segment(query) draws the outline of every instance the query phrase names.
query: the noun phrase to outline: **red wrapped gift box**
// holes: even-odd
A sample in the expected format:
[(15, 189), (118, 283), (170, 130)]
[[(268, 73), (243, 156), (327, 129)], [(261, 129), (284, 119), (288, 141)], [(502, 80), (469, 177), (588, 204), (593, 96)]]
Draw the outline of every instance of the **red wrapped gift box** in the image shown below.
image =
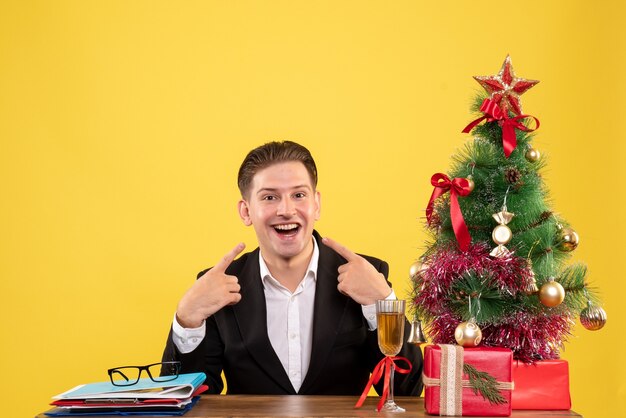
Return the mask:
[(571, 406), (571, 401), (569, 389), (569, 382), (568, 363), (564, 360), (544, 360), (539, 361), (534, 364), (526, 364), (516, 361), (513, 363), (513, 378), (515, 386), (512, 397), (512, 402), (513, 409), (570, 410)]
[[(506, 348), (486, 347), (469, 348), (465, 349), (459, 346), (445, 345), (431, 345), (424, 348), (424, 362), (425, 408), (427, 413), (435, 415), (492, 416), (510, 416), (512, 408), (511, 398), (512, 386), (512, 351)], [(475, 394), (462, 370), (464, 363), (470, 364), (479, 371), (486, 372), (493, 376), (498, 383), (501, 395), (505, 398), (506, 402), (502, 404), (492, 404), (479, 393)]]

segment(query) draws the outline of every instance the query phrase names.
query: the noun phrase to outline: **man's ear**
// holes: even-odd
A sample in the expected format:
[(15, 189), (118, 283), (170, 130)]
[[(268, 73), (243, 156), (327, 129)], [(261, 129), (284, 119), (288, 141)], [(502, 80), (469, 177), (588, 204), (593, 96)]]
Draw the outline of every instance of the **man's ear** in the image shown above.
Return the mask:
[(248, 226), (252, 225), (252, 222), (250, 218), (249, 209), (248, 203), (244, 200), (243, 199), (238, 202), (238, 210), (240, 217), (245, 225)]
[(315, 194), (316, 209), (315, 212), (315, 219), (316, 221), (320, 219), (321, 213), (321, 195), (319, 191), (316, 191)]

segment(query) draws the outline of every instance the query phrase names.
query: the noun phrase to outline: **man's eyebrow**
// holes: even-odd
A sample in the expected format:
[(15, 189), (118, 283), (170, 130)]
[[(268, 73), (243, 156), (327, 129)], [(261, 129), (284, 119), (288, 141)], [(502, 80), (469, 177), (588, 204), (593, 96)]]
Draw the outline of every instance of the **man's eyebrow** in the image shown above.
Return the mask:
[[(258, 194), (265, 192), (275, 192), (281, 189), (282, 188), (277, 188), (265, 187), (258, 190), (257, 193)], [(302, 185), (298, 185), (288, 188), (288, 190), (292, 190), (301, 189), (305, 188), (309, 190), (312, 190), (311, 186), (307, 184), (300, 184)]]

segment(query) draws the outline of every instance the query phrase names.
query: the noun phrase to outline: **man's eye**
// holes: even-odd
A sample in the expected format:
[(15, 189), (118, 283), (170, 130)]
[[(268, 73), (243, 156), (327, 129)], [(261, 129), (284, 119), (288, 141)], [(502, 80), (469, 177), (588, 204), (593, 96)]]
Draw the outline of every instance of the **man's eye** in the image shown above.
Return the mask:
[(306, 194), (302, 192), (299, 192), (294, 195), (297, 198), (302, 198), (306, 197)]
[(263, 200), (272, 201), (276, 199), (276, 197), (271, 195), (268, 195), (263, 197)]

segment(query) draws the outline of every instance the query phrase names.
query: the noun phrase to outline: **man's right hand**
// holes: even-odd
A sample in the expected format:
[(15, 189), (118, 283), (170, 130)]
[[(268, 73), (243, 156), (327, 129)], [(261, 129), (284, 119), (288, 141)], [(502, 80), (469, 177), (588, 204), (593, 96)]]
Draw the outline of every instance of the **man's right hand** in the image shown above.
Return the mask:
[(232, 305), (237, 303), (241, 300), (240, 287), (236, 276), (228, 275), (225, 272), (227, 268), (237, 256), (242, 252), (245, 247), (245, 243), (240, 243), (228, 253), (212, 268), (199, 278), (180, 300), (177, 308), (176, 317), (179, 324), (184, 328), (196, 328), (202, 325), (204, 320), (227, 305)]

